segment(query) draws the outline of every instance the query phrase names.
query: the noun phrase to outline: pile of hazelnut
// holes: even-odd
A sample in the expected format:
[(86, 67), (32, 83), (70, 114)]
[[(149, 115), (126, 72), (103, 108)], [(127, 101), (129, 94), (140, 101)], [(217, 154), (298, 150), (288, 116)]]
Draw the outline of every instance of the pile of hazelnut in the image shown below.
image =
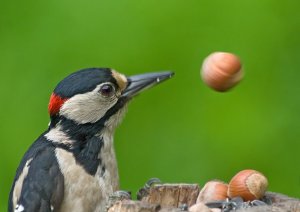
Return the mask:
[(228, 184), (219, 180), (213, 180), (206, 183), (200, 192), (195, 205), (191, 206), (188, 210), (192, 212), (205, 211), (230, 211), (236, 209), (239, 207), (247, 207), (266, 204), (262, 201), (260, 201), (264, 196), (268, 186), (268, 181), (266, 177), (261, 173), (255, 170), (248, 169), (239, 172), (232, 178)]

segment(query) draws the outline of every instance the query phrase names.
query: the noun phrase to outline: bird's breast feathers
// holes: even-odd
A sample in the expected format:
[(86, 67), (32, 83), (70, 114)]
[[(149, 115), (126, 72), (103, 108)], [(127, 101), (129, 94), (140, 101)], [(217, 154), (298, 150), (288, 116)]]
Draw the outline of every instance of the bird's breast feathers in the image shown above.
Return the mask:
[(107, 181), (114, 181), (108, 170), (103, 173), (103, 169), (99, 166), (95, 175), (91, 175), (86, 172), (83, 167), (77, 164), (73, 154), (62, 149), (57, 148), (55, 152), (61, 170), (64, 177), (65, 186), (64, 195), (64, 199), (61, 206), (61, 211), (101, 211), (105, 206), (108, 196), (117, 188), (113, 188), (112, 184)]
[[(108, 135), (103, 133), (101, 138), (104, 143), (98, 154), (98, 158), (100, 162), (94, 175), (90, 174), (86, 170), (76, 159), (73, 153), (60, 148), (56, 148), (55, 153), (60, 169), (64, 177), (64, 199), (61, 206), (61, 211), (101, 211), (105, 208), (109, 195), (118, 189), (119, 181), (117, 163), (113, 146), (112, 135)], [(65, 140), (64, 143), (68, 143), (70, 142)]]

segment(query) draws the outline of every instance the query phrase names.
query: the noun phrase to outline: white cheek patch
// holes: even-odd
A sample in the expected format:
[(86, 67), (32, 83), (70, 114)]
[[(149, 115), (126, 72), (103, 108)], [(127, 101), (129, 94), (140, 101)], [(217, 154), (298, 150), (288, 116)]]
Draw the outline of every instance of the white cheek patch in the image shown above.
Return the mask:
[(79, 94), (74, 96), (68, 100), (64, 103), (60, 110), (60, 115), (62, 115), (69, 119), (73, 120), (80, 124), (90, 123), (94, 123), (101, 119), (105, 114), (118, 100), (114, 94), (112, 97), (105, 98), (98, 92), (100, 85), (98, 85), (93, 91), (83, 94)]

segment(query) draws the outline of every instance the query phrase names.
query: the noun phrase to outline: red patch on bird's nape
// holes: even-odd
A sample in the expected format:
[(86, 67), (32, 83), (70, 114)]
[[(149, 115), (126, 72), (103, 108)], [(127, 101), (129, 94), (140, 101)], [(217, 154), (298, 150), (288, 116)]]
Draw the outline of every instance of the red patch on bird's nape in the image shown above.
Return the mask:
[(59, 111), (61, 107), (64, 103), (64, 102), (68, 100), (68, 98), (62, 98), (56, 94), (55, 93), (51, 93), (53, 94), (51, 95), (48, 107), (49, 114), (52, 116), (52, 115), (56, 115)]

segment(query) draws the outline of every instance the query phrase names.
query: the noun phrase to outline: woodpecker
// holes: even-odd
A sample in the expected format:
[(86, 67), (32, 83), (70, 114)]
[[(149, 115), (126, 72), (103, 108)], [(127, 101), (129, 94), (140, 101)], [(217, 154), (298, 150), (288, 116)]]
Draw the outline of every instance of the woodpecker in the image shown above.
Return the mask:
[(119, 176), (113, 142), (113, 135), (116, 127), (120, 122), (126, 110), (129, 101), (142, 91), (170, 78), (174, 74), (170, 72), (163, 72), (142, 74), (128, 77), (110, 68), (89, 68), (72, 73), (61, 81), (54, 90), (50, 98), (48, 109), (50, 116), (49, 128), (37, 138), (24, 155), (17, 170), (10, 193), (8, 210), (18, 212), (76, 211), (77, 212), (104, 211), (109, 195), (119, 189)]

